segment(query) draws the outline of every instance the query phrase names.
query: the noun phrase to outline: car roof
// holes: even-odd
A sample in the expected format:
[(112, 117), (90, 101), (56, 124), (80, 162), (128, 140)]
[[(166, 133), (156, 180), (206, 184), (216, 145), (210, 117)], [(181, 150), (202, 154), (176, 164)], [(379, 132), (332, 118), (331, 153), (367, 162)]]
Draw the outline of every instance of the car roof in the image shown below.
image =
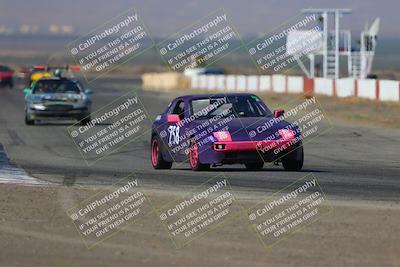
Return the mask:
[(218, 93), (216, 94), (197, 94), (185, 95), (177, 97), (178, 98), (193, 99), (197, 99), (208, 98), (212, 97), (216, 98), (228, 96), (251, 96), (255, 94), (247, 93), (225, 93), (227, 94), (222, 93)]
[(45, 78), (41, 78), (37, 81), (67, 81), (76, 82), (74, 83), (79, 82), (75, 79), (71, 79), (63, 77), (43, 77)]

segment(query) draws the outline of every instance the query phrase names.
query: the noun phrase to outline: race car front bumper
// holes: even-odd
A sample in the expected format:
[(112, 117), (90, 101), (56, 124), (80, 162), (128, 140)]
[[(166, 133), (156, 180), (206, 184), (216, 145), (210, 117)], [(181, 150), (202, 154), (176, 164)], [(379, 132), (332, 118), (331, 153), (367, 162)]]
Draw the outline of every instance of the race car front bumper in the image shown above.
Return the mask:
[(67, 109), (63, 108), (57, 109), (58, 108), (50, 109), (36, 109), (32, 107), (30, 107), (27, 112), (30, 118), (34, 119), (55, 118), (75, 118), (80, 119), (78, 118), (83, 118), (89, 115), (90, 113), (89, 109), (87, 107), (71, 108)]
[(212, 144), (212, 153), (208, 153), (207, 155), (202, 155), (204, 163), (217, 164), (224, 164), (245, 163), (258, 162), (262, 161), (267, 162), (273, 162), (293, 151), (301, 144), (301, 138), (292, 137), (294, 138), (290, 138), (275, 140), (249, 141), (217, 141)]
[(213, 150), (217, 152), (234, 152), (251, 151), (255, 151), (268, 152), (274, 150), (286, 150), (291, 148), (296, 145), (297, 140), (298, 139), (294, 138), (287, 139), (273, 140), (251, 141), (222, 141), (224, 142), (218, 141), (213, 143)]

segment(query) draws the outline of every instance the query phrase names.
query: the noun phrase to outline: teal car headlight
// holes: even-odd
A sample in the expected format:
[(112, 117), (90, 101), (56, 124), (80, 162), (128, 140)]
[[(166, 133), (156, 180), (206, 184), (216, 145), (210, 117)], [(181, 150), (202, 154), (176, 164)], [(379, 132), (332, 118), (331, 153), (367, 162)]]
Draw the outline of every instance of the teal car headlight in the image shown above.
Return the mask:
[(32, 103), (31, 108), (38, 110), (45, 110), (46, 108), (43, 104), (39, 103), (37, 104), (33, 104)]

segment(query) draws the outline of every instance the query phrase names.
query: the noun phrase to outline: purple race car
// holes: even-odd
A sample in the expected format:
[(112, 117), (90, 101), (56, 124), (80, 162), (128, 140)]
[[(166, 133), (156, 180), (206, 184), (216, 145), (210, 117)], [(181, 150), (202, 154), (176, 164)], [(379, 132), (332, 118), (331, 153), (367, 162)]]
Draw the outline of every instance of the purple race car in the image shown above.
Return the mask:
[(263, 168), (265, 162), (281, 162), (285, 170), (298, 171), (302, 169), (304, 156), (301, 140), (301, 132), (298, 126), (284, 120), (284, 110), (277, 110), (272, 113), (259, 97), (253, 94), (241, 93), (234, 94), (200, 95), (190, 95), (178, 97), (171, 102), (163, 113), (157, 116), (152, 126), (151, 145), (151, 164), (156, 169), (168, 169), (172, 167), (173, 162), (189, 162), (193, 171), (206, 170), (213, 166), (220, 166), (224, 164), (244, 164), (247, 169), (254, 170)]

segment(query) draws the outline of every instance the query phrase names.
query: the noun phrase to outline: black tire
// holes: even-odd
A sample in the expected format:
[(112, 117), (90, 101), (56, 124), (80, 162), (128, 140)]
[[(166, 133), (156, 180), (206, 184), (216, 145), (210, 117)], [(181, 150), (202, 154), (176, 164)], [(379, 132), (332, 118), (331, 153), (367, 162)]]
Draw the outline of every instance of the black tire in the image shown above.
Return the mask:
[(259, 170), (263, 168), (264, 164), (264, 162), (257, 162), (253, 163), (245, 163), (245, 166), (247, 170)]
[(299, 171), (302, 169), (304, 161), (304, 152), (303, 147), (300, 142), (300, 146), (297, 149), (293, 150), (290, 154), (286, 155), (282, 160), (282, 164), (285, 170), (288, 171)]
[(25, 116), (25, 124), (28, 125), (34, 125), (35, 121), (31, 119), (30, 120), (26, 114)]
[[(151, 163), (154, 169), (171, 169), (171, 168), (173, 164), (172, 162), (165, 161), (163, 158), (161, 148), (162, 150), (162, 144), (157, 136), (153, 136), (151, 142)], [(157, 152), (153, 151), (153, 148), (154, 150), (156, 145), (158, 147)]]
[(91, 120), (91, 118), (89, 117), (85, 117), (87, 118), (84, 118), (80, 121), (81, 125), (87, 125)]
[[(204, 164), (200, 163), (199, 155), (196, 141), (195, 140), (191, 140), (191, 145), (188, 156), (189, 156), (189, 164), (192, 170), (195, 171), (206, 171), (210, 169), (210, 164)], [(196, 153), (196, 157), (195, 155)]]

